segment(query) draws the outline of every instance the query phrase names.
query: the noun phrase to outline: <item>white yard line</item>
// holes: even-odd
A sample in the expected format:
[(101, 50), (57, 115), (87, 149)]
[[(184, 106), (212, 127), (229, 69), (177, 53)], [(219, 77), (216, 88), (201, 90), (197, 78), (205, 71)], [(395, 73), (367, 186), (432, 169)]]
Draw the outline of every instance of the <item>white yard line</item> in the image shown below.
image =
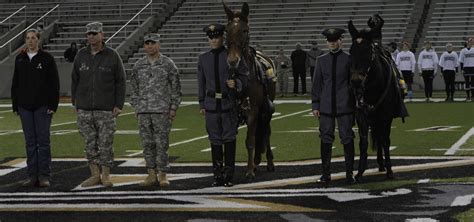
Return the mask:
[(459, 139), (456, 143), (452, 145), (450, 149), (445, 152), (444, 155), (454, 155), (467, 140), (473, 135), (474, 135), (474, 127), (471, 127), (471, 129)]
[[(201, 136), (186, 140), (178, 142), (171, 144), (170, 143), (170, 147), (175, 146), (192, 142), (197, 140), (204, 139), (208, 137), (207, 133), (206, 135)], [(280, 116), (273, 118), (272, 117), (272, 121), (289, 117), (300, 114), (306, 112), (307, 112), (312, 109), (308, 109), (308, 110), (299, 111), (294, 113), (290, 113), (290, 114)], [(242, 129), (247, 127), (247, 125), (242, 125), (244, 126), (241, 126), (237, 129)]]
[[(208, 134), (201, 136), (178, 142), (170, 144), (169, 147), (172, 147), (188, 143), (193, 142), (199, 140), (208, 138)], [(289, 117), (301, 114), (306, 112), (311, 111), (311, 109), (307, 109), (305, 110), (296, 112), (285, 115), (280, 116), (273, 118), (272, 117), (272, 121)], [(126, 156), (130, 157), (133, 157), (142, 154), (142, 152), (136, 152), (138, 153), (133, 153)], [(237, 129), (242, 129), (247, 127), (247, 125), (242, 125), (244, 126), (241, 126)]]

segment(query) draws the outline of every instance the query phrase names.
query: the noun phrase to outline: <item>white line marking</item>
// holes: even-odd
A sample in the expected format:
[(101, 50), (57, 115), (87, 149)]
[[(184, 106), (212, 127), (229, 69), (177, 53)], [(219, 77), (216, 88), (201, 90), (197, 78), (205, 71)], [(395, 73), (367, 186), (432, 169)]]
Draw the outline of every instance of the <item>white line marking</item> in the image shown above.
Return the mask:
[(452, 145), (450, 149), (445, 152), (444, 155), (454, 155), (467, 140), (473, 135), (474, 135), (474, 127), (471, 127), (471, 129), (459, 139), (456, 143)]
[(398, 147), (396, 146), (390, 146), (389, 149), (391, 151), (396, 149)]
[(203, 149), (202, 148), (201, 152), (210, 152), (211, 150), (210, 146), (209, 148)]
[[(208, 136), (207, 134), (202, 136), (193, 138), (186, 140), (174, 143), (169, 145), (169, 147), (171, 147), (188, 143), (203, 139), (208, 138)], [(291, 113), (286, 115), (280, 116), (273, 118), (272, 117), (272, 121), (285, 118), (288, 117), (298, 115), (302, 113), (310, 111), (312, 109), (306, 109), (308, 110), (298, 111), (300, 112)], [(242, 125), (244, 126), (241, 126), (237, 129), (242, 129), (247, 127), (247, 125)]]
[(419, 184), (429, 183), (430, 181), (430, 179), (421, 179), (416, 182)]
[(474, 199), (474, 194), (472, 194), (470, 195), (460, 196), (456, 197), (454, 201), (452, 202), (451, 207), (460, 206), (466, 206), (470, 204), (471, 204), (473, 197)]

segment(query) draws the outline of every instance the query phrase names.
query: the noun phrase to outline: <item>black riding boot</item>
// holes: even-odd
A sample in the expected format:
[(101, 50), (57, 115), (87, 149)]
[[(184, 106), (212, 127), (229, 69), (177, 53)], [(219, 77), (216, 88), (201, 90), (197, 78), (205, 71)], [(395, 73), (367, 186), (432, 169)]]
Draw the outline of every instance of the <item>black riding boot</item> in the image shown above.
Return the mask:
[(325, 143), (321, 142), (321, 152), (322, 170), (322, 174), (321, 178), (316, 182), (320, 183), (327, 184), (331, 181), (331, 176), (330, 167), (332, 151), (332, 144), (330, 143)]
[(224, 186), (229, 187), (233, 186), (233, 178), (235, 167), (235, 162), (236, 146), (236, 142), (234, 139), (233, 141), (225, 143), (224, 146), (225, 163), (224, 174)]
[(352, 141), (344, 145), (344, 154), (346, 169), (346, 184), (353, 184), (355, 181), (353, 175), (354, 154), (354, 142)]
[(211, 144), (211, 148), (213, 167), (214, 181), (212, 185), (213, 186), (223, 186), (224, 184), (224, 180), (222, 172), (223, 168), (223, 154), (222, 145), (217, 145)]

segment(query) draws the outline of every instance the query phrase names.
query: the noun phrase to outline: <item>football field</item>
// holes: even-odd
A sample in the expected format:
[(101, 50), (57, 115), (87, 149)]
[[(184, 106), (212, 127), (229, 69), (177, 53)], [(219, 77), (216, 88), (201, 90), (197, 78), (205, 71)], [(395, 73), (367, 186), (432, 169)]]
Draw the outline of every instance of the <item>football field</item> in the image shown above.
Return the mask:
[[(454, 103), (407, 103), (410, 115), (403, 124), (400, 118), (393, 121), (391, 139), (392, 155), (402, 156), (407, 155), (438, 156), (443, 155), (449, 150), (456, 155), (474, 155), (474, 137), (471, 129), (474, 125), (474, 104), (470, 103), (458, 102)], [(319, 121), (311, 115), (311, 107), (308, 101), (288, 100), (276, 105), (276, 112), (271, 123), (272, 128), (271, 145), (274, 151), (275, 161), (292, 161), (319, 158)], [(210, 162), (210, 147), (205, 128), (204, 119), (198, 112), (198, 106), (193, 102), (183, 102), (174, 121), (170, 138), (170, 156), (175, 157), (177, 162)], [(52, 134), (51, 138), (53, 157), (83, 157), (84, 143), (77, 129), (76, 116), (71, 106), (60, 106), (58, 111), (54, 116), (51, 128)], [(118, 119), (117, 129), (114, 142), (115, 157), (134, 157), (141, 156), (141, 146), (137, 121), (130, 106), (126, 106)], [(23, 135), (21, 129), (20, 119), (12, 114), (9, 108), (3, 107), (0, 111), (0, 160), (6, 158), (21, 157), (25, 155)], [(239, 130), (237, 150), (237, 161), (246, 161), (246, 151), (244, 143), (246, 132), (246, 126), (241, 126)], [(336, 133), (333, 156), (342, 156), (342, 148)], [(354, 129), (357, 132), (356, 125)]]
[[(391, 137), (391, 146), (394, 180), (385, 180), (384, 173), (379, 172), (373, 151), (370, 150), (369, 164), (362, 183), (347, 186), (344, 182), (345, 174), (343, 151), (337, 135), (333, 145), (332, 180), (330, 187), (320, 187), (315, 182), (321, 174), (319, 143), (318, 120), (311, 115), (310, 100), (277, 100), (276, 111), (271, 122), (272, 128), (271, 145), (273, 149), (276, 172), (266, 172), (264, 163), (258, 169), (255, 180), (250, 181), (245, 178), (246, 150), (244, 146), (246, 127), (241, 125), (238, 136), (237, 159), (234, 187), (211, 187), (212, 176), (210, 147), (202, 116), (198, 113), (198, 105), (193, 101), (184, 101), (173, 124), (169, 151), (171, 158), (170, 187), (166, 189), (158, 187), (142, 187), (138, 185), (146, 176), (137, 122), (132, 109), (127, 105), (118, 119), (118, 125), (114, 143), (115, 165), (111, 172), (112, 188), (106, 188), (101, 185), (83, 189), (79, 184), (89, 176), (89, 172), (83, 149), (83, 141), (77, 130), (75, 113), (70, 105), (62, 104), (53, 119), (51, 140), (53, 156), (51, 186), (47, 188), (22, 187), (21, 182), (25, 179), (26, 169), (24, 141), (19, 118), (13, 115), (7, 104), (0, 108), (0, 221), (215, 221), (318, 221), (322, 220), (369, 221), (472, 221), (474, 217), (473, 199), (474, 195), (474, 134), (474, 103), (458, 102), (418, 102), (406, 103), (410, 115), (403, 124), (401, 119), (394, 119)], [(357, 145), (357, 127), (355, 127)], [(356, 155), (355, 169), (358, 163)]]

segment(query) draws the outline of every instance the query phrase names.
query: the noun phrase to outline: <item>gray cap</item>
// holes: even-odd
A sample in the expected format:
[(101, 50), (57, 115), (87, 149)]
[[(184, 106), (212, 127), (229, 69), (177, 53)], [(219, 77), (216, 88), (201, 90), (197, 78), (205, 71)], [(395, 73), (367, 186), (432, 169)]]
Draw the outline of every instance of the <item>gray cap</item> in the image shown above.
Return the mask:
[(103, 24), (100, 22), (92, 22), (86, 25), (86, 33), (94, 32), (99, 33), (99, 32), (103, 32)]
[(160, 34), (154, 33), (150, 33), (144, 36), (144, 42), (151, 41), (156, 42), (160, 42)]

